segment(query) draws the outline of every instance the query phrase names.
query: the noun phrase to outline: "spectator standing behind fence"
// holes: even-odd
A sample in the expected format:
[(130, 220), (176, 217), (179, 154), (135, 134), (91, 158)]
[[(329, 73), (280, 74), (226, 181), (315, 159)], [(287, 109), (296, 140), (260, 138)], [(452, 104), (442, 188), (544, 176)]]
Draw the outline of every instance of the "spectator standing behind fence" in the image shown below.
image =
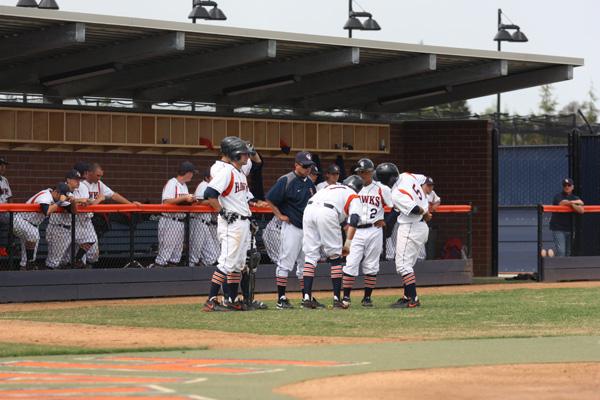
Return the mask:
[[(432, 177), (426, 177), (425, 183), (421, 186), (427, 198), (429, 205), (429, 211), (434, 213), (441, 204), (441, 199), (434, 190), (434, 182)], [(435, 245), (437, 240), (437, 229), (434, 229), (429, 223), (430, 227), (427, 243), (422, 246), (419, 252), (418, 259), (426, 259), (428, 254), (430, 258), (434, 256), (435, 249)]]
[[(139, 205), (142, 203), (136, 202), (132, 202), (118, 193), (114, 191), (103, 182), (101, 180), (104, 174), (102, 167), (97, 163), (93, 163), (86, 165), (82, 165), (79, 167), (86, 169), (85, 177), (86, 179), (82, 182), (87, 190), (90, 201), (90, 205), (102, 204), (107, 198), (121, 204), (135, 204)], [(92, 239), (94, 240), (86, 254), (86, 262), (92, 265), (98, 261), (99, 257), (98, 236), (101, 236), (108, 228), (108, 222), (100, 218), (106, 218), (102, 215), (95, 216), (92, 214), (87, 214), (89, 218), (84, 224), (80, 230), (78, 243), (91, 243)], [(102, 221), (103, 229), (99, 229), (99, 223), (94, 221)], [(85, 189), (81, 188), (83, 193)]]
[[(12, 196), (12, 192), (8, 180), (4, 175), (6, 171), (6, 168), (9, 163), (6, 161), (4, 157), (0, 157), (0, 204), (4, 204), (9, 203)], [(0, 213), (0, 224), (9, 225), (9, 213)]]
[(339, 166), (335, 164), (331, 164), (327, 169), (325, 173), (325, 181), (324, 181), (320, 183), (316, 186), (316, 190), (318, 191), (323, 189), (330, 185), (332, 185), (337, 183), (340, 176), (340, 170)]
[[(220, 251), (217, 239), (216, 218), (214, 214), (210, 213), (195, 213), (190, 215), (190, 266), (197, 266), (202, 265), (206, 266), (214, 264), (218, 257)], [(211, 180), (210, 171), (206, 171), (202, 180), (199, 184), (194, 194), (196, 201), (204, 201), (204, 194), (207, 187)]]
[[(552, 213), (550, 224), (550, 229), (553, 235), (553, 239), (557, 256), (562, 257), (571, 255), (572, 223), (572, 213)], [(573, 194), (574, 186), (574, 181), (570, 178), (565, 178), (562, 182), (562, 191), (554, 196), (553, 205), (569, 206), (577, 213), (584, 214), (584, 202), (577, 196)]]
[[(185, 213), (163, 213), (160, 218), (158, 226), (158, 253), (154, 263), (148, 267), (173, 267), (178, 265), (181, 259), (185, 237), (185, 221), (186, 217)], [(193, 194), (189, 194), (187, 183), (191, 181), (194, 175), (198, 173), (194, 165), (190, 161), (185, 161), (180, 164), (176, 177), (171, 178), (166, 184), (163, 189), (162, 196), (162, 205), (191, 205), (196, 201)]]
[(75, 212), (75, 206), (69, 202), (71, 194), (68, 186), (65, 182), (61, 182), (52, 188), (46, 189), (41, 191), (29, 199), (25, 204), (35, 204), (40, 206), (40, 212), (24, 212), (15, 214), (13, 231), (16, 237), (20, 239), (21, 251), (20, 270), (32, 270), (37, 269), (35, 263), (36, 255), (40, 237), (39, 226), (47, 216), (57, 211), (62, 208), (71, 212)]

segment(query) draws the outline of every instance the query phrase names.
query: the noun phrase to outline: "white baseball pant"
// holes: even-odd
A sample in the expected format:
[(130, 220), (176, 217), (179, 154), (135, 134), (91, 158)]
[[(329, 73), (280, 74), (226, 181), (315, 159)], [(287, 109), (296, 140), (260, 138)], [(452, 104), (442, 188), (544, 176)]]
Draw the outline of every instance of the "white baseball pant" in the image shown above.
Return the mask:
[(218, 220), (217, 231), (220, 244), (221, 250), (218, 260), (218, 269), (225, 273), (240, 273), (243, 269), (245, 264), (248, 247), (250, 239), (250, 220), (238, 218), (234, 223), (228, 223), (219, 215)]
[[(75, 235), (76, 245), (91, 243), (90, 249), (86, 253), (85, 258), (85, 262), (93, 263), (98, 261), (99, 255), (98, 239), (91, 218), (84, 214), (83, 216), (76, 218)], [(66, 254), (67, 259), (70, 259), (70, 254)]]
[(281, 226), (281, 232), (280, 234), (281, 242), (279, 257), (277, 261), (276, 276), (288, 278), (290, 271), (291, 273), (296, 265), (296, 274), (299, 280), (303, 277), (304, 258), (305, 258), (302, 248), (303, 244), (303, 230), (290, 223), (284, 222)]
[(322, 248), (327, 258), (336, 258), (341, 257), (343, 244), (342, 234), (337, 211), (319, 204), (311, 204), (306, 207), (303, 218), (303, 243), (302, 247), (305, 257), (305, 262), (316, 266), (321, 256), (320, 248)]
[(71, 231), (71, 226), (60, 224), (48, 224), (46, 231), (47, 251), (47, 255), (45, 263), (47, 267), (55, 269), (59, 267), (63, 261), (64, 256), (70, 259)]
[(201, 262), (205, 265), (211, 265), (216, 262), (220, 252), (219, 248), (219, 244), (217, 240), (217, 231), (215, 225), (210, 225), (210, 215), (201, 215), (197, 216), (192, 216), (190, 220), (190, 264), (197, 264)]
[(185, 222), (180, 218), (161, 216), (158, 225), (158, 253), (155, 260), (155, 264), (163, 266), (168, 263), (172, 263), (176, 264), (180, 262), (183, 249), (185, 234)]
[(344, 273), (355, 277), (358, 276), (360, 266), (364, 275), (376, 275), (379, 271), (379, 266), (380, 258), (383, 247), (383, 228), (370, 227), (368, 228), (357, 229), (351, 244), (350, 251), (346, 259), (346, 264), (343, 269)]
[(428, 226), (424, 221), (402, 224), (398, 224), (397, 242), (396, 249), (396, 255), (395, 260), (397, 273), (403, 276), (414, 272), (414, 267), (421, 247), (427, 242), (429, 230)]
[(16, 237), (20, 239), (21, 249), (21, 253), (20, 266), (24, 267), (27, 263), (26, 243), (35, 243), (34, 257), (34, 261), (37, 255), (37, 251), (40, 239), (39, 228), (21, 217), (17, 213), (14, 218), (13, 227), (13, 232)]

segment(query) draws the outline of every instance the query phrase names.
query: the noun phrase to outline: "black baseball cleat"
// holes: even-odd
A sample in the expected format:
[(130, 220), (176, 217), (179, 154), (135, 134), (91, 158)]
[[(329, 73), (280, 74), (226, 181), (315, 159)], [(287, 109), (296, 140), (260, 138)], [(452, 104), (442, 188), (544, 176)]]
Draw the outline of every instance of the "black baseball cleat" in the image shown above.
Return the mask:
[(245, 308), (246, 311), (264, 310), (268, 309), (268, 306), (264, 303), (260, 301), (256, 300), (251, 301), (247, 300), (243, 301)]
[(336, 309), (344, 309), (344, 310), (349, 308), (350, 304), (349, 302), (339, 301), (341, 300), (334, 299), (333, 302), (333, 308)]
[(317, 308), (325, 308), (327, 307), (323, 304), (317, 301), (318, 300), (314, 297), (312, 297), (312, 301), (314, 304), (316, 309)]
[(219, 303), (216, 299), (209, 299), (204, 305), (202, 309), (203, 312), (224, 312), (231, 311), (226, 307), (225, 307)]
[(228, 310), (233, 311), (245, 311), (245, 306), (241, 300), (237, 299), (235, 301), (225, 300), (223, 300), (223, 306), (225, 306)]
[(286, 297), (283, 297), (279, 299), (279, 300), (276, 304), (276, 308), (279, 309), (293, 309), (294, 307)]
[(364, 307), (373, 307), (374, 305), (372, 301), (371, 297), (364, 297), (361, 301), (361, 305)]
[(403, 298), (397, 299), (399, 300), (389, 306), (392, 308), (415, 308), (420, 306), (420, 302), (418, 298), (416, 300), (411, 298), (401, 297)]
[(304, 299), (301, 304), (301, 308), (306, 309), (314, 309), (318, 308), (317, 304), (314, 300)]

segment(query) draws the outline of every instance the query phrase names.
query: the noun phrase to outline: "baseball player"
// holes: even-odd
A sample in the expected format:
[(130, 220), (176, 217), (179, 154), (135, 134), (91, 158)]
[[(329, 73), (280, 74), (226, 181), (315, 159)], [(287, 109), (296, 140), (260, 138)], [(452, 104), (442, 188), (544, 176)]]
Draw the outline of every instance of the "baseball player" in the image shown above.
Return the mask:
[[(441, 204), (441, 199), (434, 190), (434, 182), (432, 177), (427, 177), (422, 187), (423, 191), (427, 198), (429, 205), (429, 211), (434, 213)], [(425, 244), (422, 245), (417, 259), (424, 259), (427, 257), (427, 253)], [(430, 237), (433, 232), (430, 228)], [(428, 243), (430, 240), (434, 240), (428, 237)]]
[[(203, 265), (207, 266), (215, 263), (220, 251), (217, 239), (216, 222), (216, 218), (213, 218), (213, 214), (207, 213), (194, 213), (190, 215), (190, 262), (191, 266), (199, 265)], [(204, 193), (211, 179), (209, 171), (206, 171), (202, 180), (197, 187), (194, 193), (195, 201), (204, 202)]]
[(342, 301), (345, 305), (350, 306), (350, 294), (360, 267), (364, 275), (364, 281), (365, 285), (364, 296), (361, 302), (363, 307), (373, 307), (371, 296), (376, 284), (377, 274), (379, 270), (379, 261), (383, 248), (384, 206), (393, 206), (390, 188), (372, 179), (375, 168), (374, 163), (369, 159), (358, 160), (358, 165), (354, 172), (364, 180), (364, 185), (358, 194), (362, 202), (362, 208), (360, 216), (360, 221), (352, 242), (346, 264), (343, 269), (343, 283), (344, 297)]
[[(158, 253), (154, 263), (150, 267), (158, 267), (177, 266), (181, 259), (185, 236), (185, 221), (186, 217), (185, 213), (163, 213), (160, 218), (158, 226)], [(164, 186), (162, 194), (162, 204), (169, 205), (192, 205), (196, 200), (194, 195), (189, 194), (187, 183), (191, 181), (194, 175), (198, 172), (193, 164), (189, 161), (185, 161), (180, 164), (176, 177), (171, 178)]]
[(313, 164), (313, 166), (311, 168), (309, 177), (312, 182), (316, 185), (316, 183), (319, 177), (320, 173), (320, 172), (316, 164)]
[[(225, 311), (229, 309), (242, 310), (243, 306), (242, 302), (236, 298), (241, 277), (241, 272), (245, 265), (250, 235), (250, 223), (251, 213), (248, 202), (248, 185), (246, 176), (242, 171), (242, 167), (247, 164), (250, 152), (246, 143), (240, 139), (235, 140), (228, 137), (221, 142), (221, 151), (232, 163), (224, 163), (215, 175), (211, 173), (212, 179), (205, 191), (205, 197), (209, 203), (219, 214), (217, 229), (221, 250), (216, 270), (213, 274), (209, 297), (204, 306), (203, 311), (209, 312), (216, 311)], [(225, 297), (223, 306), (217, 300), (218, 291), (222, 286)]]
[[(70, 260), (71, 256), (70, 250), (71, 244), (72, 216), (67, 213), (54, 213), (49, 216), (48, 225), (46, 229), (46, 239), (48, 247), (45, 264), (48, 269), (56, 269), (60, 267), (62, 263), (67, 264), (63, 260)], [(87, 203), (87, 197), (81, 199), (81, 195), (78, 190), (80, 186), (80, 183), (83, 178), (79, 171), (74, 169), (66, 173), (65, 182), (68, 186), (72, 196), (71, 202), (76, 203), (82, 202)], [(82, 259), (86, 252), (85, 248), (80, 247), (72, 264), (76, 268), (82, 268), (83, 264)]]
[[(85, 174), (85, 179), (81, 184), (87, 188), (90, 200), (89, 205), (94, 205), (103, 203), (107, 198), (121, 204), (135, 204), (139, 205), (142, 203), (136, 202), (132, 202), (109, 187), (101, 180), (104, 174), (102, 167), (97, 163), (88, 164), (84, 163), (78, 163), (75, 167), (86, 169)], [(93, 264), (98, 261), (99, 255), (98, 238), (92, 222), (93, 213), (85, 213), (86, 220), (82, 219), (81, 225), (76, 226), (77, 243), (87, 245), (90, 243), (88, 252), (86, 254), (86, 263)], [(80, 188), (81, 193), (86, 189)]]
[[(231, 164), (232, 161), (227, 154), (224, 153), (223, 147), (228, 148), (233, 144), (237, 144), (240, 140), (244, 141), (236, 136), (230, 136), (223, 139), (221, 143), (221, 158), (212, 165), (210, 169), (210, 173), (211, 177), (215, 177), (219, 170), (226, 168), (226, 164)], [(241, 170), (245, 176), (249, 176), (252, 169), (253, 164), (261, 164), (262, 160), (259, 155), (251, 144), (247, 142), (245, 142), (247, 145), (249, 157), (248, 162), (242, 166)]]
[(13, 231), (16, 237), (20, 239), (21, 245), (21, 251), (20, 270), (31, 270), (36, 269), (35, 263), (36, 255), (40, 237), (39, 226), (47, 216), (57, 211), (61, 207), (71, 212), (75, 212), (75, 206), (68, 201), (71, 194), (66, 183), (60, 182), (55, 187), (43, 190), (27, 200), (26, 204), (39, 204), (42, 212), (24, 212), (15, 214)]
[[(305, 262), (303, 274), (304, 280), (304, 295), (302, 303), (303, 308), (313, 309), (318, 307), (312, 299), (312, 287), (316, 266), (321, 256), (320, 249), (322, 248), (331, 266), (331, 276), (333, 288), (333, 307), (344, 309), (348, 307), (340, 299), (342, 287), (343, 267), (343, 258), (349, 253), (356, 228), (359, 224), (362, 204), (358, 194), (364, 185), (361, 177), (353, 175), (344, 180), (344, 184), (333, 184), (315, 194), (309, 201), (303, 216), (303, 251), (305, 255)], [(345, 244), (343, 242), (340, 224), (346, 221), (350, 224), (347, 229)]]
[(337, 183), (340, 175), (340, 170), (339, 166), (335, 164), (331, 164), (327, 169), (325, 173), (325, 181), (324, 181), (320, 183), (316, 186), (317, 191), (319, 191), (326, 187)]
[(287, 282), (289, 274), (297, 265), (296, 274), (299, 280), (303, 282), (303, 270), (304, 254), (302, 250), (303, 234), (303, 215), (310, 198), (316, 193), (315, 185), (309, 177), (314, 163), (312, 156), (309, 152), (298, 152), (295, 158), (294, 170), (286, 175), (281, 176), (267, 194), (266, 199), (273, 211), (275, 218), (282, 222), (280, 236), (281, 245), (278, 258), (276, 262), (276, 280), (278, 291), (278, 299), (276, 307), (280, 309), (289, 309), (293, 308), (286, 295)]
[(432, 219), (427, 198), (423, 192), (421, 185), (425, 183), (425, 176), (406, 172), (401, 174), (392, 191), (392, 199), (394, 206), (400, 213), (397, 220), (398, 224), (396, 252), (395, 260), (397, 273), (401, 275), (404, 285), (404, 296), (390, 306), (394, 308), (413, 308), (421, 305), (417, 295), (414, 268), (420, 248), (427, 241), (429, 229), (426, 223)]
[[(8, 180), (4, 175), (6, 171), (6, 168), (9, 163), (6, 161), (4, 157), (0, 157), (0, 204), (4, 204), (9, 203), (12, 196), (12, 192)], [(9, 213), (0, 213), (0, 223), (8, 225), (9, 221)]]

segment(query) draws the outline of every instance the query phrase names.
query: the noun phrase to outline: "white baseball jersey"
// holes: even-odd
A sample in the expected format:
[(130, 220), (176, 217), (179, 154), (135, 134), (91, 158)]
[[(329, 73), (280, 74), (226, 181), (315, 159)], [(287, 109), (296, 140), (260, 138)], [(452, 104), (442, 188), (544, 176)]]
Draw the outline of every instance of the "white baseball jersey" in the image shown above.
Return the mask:
[(94, 183), (91, 183), (85, 180), (81, 183), (86, 186), (88, 190), (90, 199), (95, 200), (101, 194), (105, 196), (105, 198), (109, 199), (113, 196), (114, 192), (105, 184), (101, 180)]
[[(218, 173), (220, 171), (226, 167), (228, 165), (232, 165), (229, 163), (225, 162), (221, 160), (217, 160), (211, 167), (210, 172), (211, 177), (215, 177)], [(246, 177), (250, 174), (252, 167), (252, 160), (248, 159), (247, 163), (241, 167), (241, 171)]]
[(204, 181), (200, 182), (196, 189), (194, 193), (195, 198), (199, 200), (205, 199), (204, 198), (204, 193), (206, 189), (208, 186), (208, 182)]
[(310, 200), (311, 204), (329, 204), (333, 206), (338, 213), (340, 223), (344, 222), (351, 214), (361, 215), (362, 208), (362, 204), (358, 195), (350, 188), (341, 184), (335, 184), (329, 186), (315, 194)]
[[(46, 189), (41, 191), (27, 200), (26, 204), (46, 204), (51, 205), (55, 203), (55, 202), (52, 196), (52, 189)], [(27, 213), (20, 213), (20, 216), (25, 220), (35, 225), (39, 225), (43, 222), (46, 217), (43, 213), (39, 212), (31, 212)]]
[(326, 181), (324, 181), (316, 185), (316, 190), (319, 191), (331, 185)]
[(248, 204), (249, 196), (249, 190), (246, 175), (231, 164), (226, 163), (222, 163), (223, 165), (207, 186), (221, 193), (218, 199), (221, 206), (228, 211), (235, 212), (243, 216), (250, 216), (251, 212)]
[[(182, 183), (177, 180), (177, 178), (173, 177), (166, 183), (163, 189), (162, 196), (162, 202), (166, 201), (164, 200), (175, 199), (185, 196), (189, 194), (188, 188), (186, 183)], [(185, 218), (185, 213), (167, 213), (162, 215), (164, 215), (175, 218)]]
[(386, 186), (375, 181), (372, 181), (372, 183), (362, 188), (359, 194), (362, 204), (362, 211), (360, 215), (360, 225), (372, 224), (380, 220), (384, 219), (385, 206), (393, 207), (391, 196), (391, 190)]
[(12, 197), (12, 192), (8, 181), (5, 177), (1, 176), (0, 177), (0, 204), (8, 203), (8, 199)]
[[(54, 213), (49, 216), (49, 223), (52, 224), (70, 226), (72, 221), (72, 215), (68, 213), (64, 212), (62, 213)], [(82, 186), (80, 183), (80, 187), (73, 190), (72, 194), (75, 199), (86, 198), (88, 196), (83, 197), (78, 189)], [(87, 193), (87, 189), (84, 189), (84, 192)]]
[(398, 219), (398, 223), (403, 224), (417, 222), (422, 220), (422, 215), (411, 214), (411, 211), (417, 206), (421, 207), (423, 210), (428, 211), (429, 205), (427, 198), (421, 187), (426, 178), (424, 175), (407, 173), (402, 173), (392, 190), (392, 199), (394, 207), (400, 212)]
[(441, 203), (441, 199), (436, 193), (433, 189), (432, 192), (427, 195), (427, 199), (430, 205), (431, 204)]

